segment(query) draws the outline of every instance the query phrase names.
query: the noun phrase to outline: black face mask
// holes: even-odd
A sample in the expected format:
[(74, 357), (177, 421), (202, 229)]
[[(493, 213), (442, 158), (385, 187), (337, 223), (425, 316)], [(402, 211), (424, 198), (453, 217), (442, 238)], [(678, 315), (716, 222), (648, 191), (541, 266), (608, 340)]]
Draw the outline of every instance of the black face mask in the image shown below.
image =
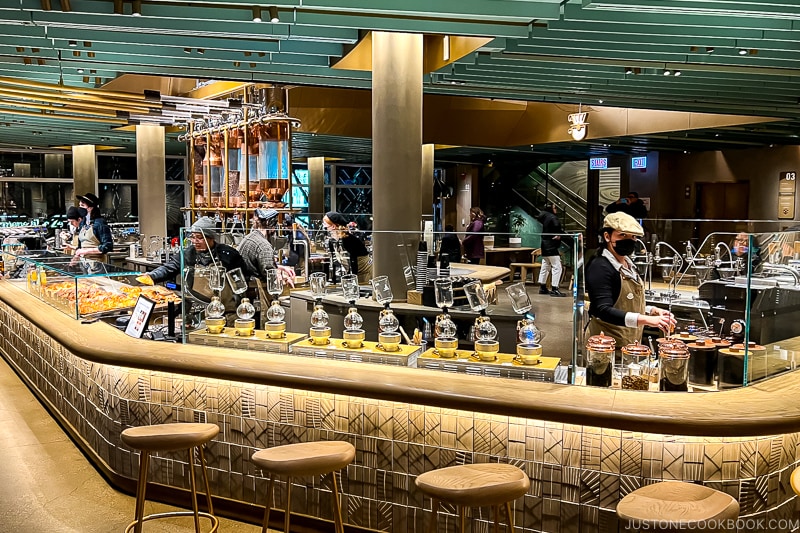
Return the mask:
[(631, 239), (623, 239), (616, 241), (613, 245), (613, 249), (618, 255), (623, 256), (629, 256), (633, 254), (635, 250), (635, 240)]

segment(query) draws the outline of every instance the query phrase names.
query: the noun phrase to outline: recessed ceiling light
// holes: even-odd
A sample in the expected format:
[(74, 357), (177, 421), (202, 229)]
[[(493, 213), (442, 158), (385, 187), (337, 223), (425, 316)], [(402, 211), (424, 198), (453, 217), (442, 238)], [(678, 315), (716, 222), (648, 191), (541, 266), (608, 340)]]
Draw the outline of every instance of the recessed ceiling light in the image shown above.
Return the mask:
[(706, 47), (706, 52), (709, 53), (713, 53), (715, 50), (715, 48), (713, 47)]
[(671, 70), (667, 69), (664, 69), (663, 74), (664, 76), (668, 76), (672, 74)]
[(602, 104), (604, 101), (603, 99), (600, 99), (599, 98), (598, 103)]
[(738, 52), (739, 55), (747, 55), (748, 53), (748, 51), (747, 50), (742, 48), (743, 49), (739, 49)]
[(68, 42), (68, 46), (71, 47), (77, 47), (77, 41), (71, 40)]
[(627, 67), (625, 70), (625, 74), (628, 75), (633, 74), (634, 71), (633, 70), (631, 67)]
[(681, 74), (682, 74), (680, 70), (676, 70), (674, 73), (674, 76), (681, 76)]
[(78, 68), (77, 71), (77, 73), (81, 73), (80, 74), (84, 73), (84, 69), (82, 68)]

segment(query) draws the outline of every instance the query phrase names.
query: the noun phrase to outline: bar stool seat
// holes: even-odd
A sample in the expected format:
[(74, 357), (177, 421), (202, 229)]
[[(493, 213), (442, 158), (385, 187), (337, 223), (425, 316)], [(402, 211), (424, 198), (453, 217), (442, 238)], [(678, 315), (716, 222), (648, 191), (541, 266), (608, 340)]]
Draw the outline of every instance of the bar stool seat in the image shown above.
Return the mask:
[(261, 450), (252, 455), (251, 461), (270, 475), (267, 493), (267, 499), (262, 532), (267, 532), (273, 495), (274, 477), (280, 475), (287, 476), (287, 501), (284, 519), (284, 531), (288, 533), (290, 528), (291, 490), (291, 477), (296, 476), (311, 476), (331, 474), (333, 483), (335, 531), (340, 533), (344, 531), (338, 485), (335, 473), (350, 464), (355, 459), (355, 449), (352, 444), (342, 441), (318, 441), (284, 445)]
[[(204, 455), (203, 446), (219, 433), (219, 428), (216, 424), (194, 423), (172, 423), (128, 428), (121, 433), (121, 440), (131, 448), (140, 450), (140, 465), (137, 489), (135, 519), (126, 529), (124, 533), (141, 533), (143, 522), (151, 520), (181, 516), (194, 516), (195, 532), (200, 533), (199, 517), (210, 519), (211, 527), (208, 533), (215, 533), (219, 526), (219, 520), (214, 516), (206, 465)], [(178, 511), (144, 515), (144, 507), (150, 451), (175, 451), (184, 449), (188, 451), (192, 511)], [(195, 448), (197, 448), (204, 481), (208, 512), (199, 512), (195, 479)]]
[(510, 502), (524, 495), (530, 489), (530, 481), (527, 475), (519, 468), (509, 464), (483, 463), (448, 467), (426, 472), (417, 477), (415, 486), (433, 499), (432, 507), (434, 514), (430, 529), (435, 532), (439, 503), (444, 502), (458, 505), (461, 518), (461, 531), (465, 526), (465, 507), (493, 506), (495, 514), (495, 529), (499, 523), (499, 506), (504, 505), (508, 520), (509, 530), (513, 532), (513, 520), (510, 506)]
[(800, 467), (797, 467), (792, 473), (790, 477), (790, 483), (793, 490), (795, 494), (800, 495)]
[(665, 531), (664, 527), (679, 528), (683, 530), (693, 530), (717, 531), (724, 530), (725, 522), (738, 519), (740, 507), (738, 501), (728, 494), (702, 485), (677, 481), (665, 481), (642, 487), (626, 495), (617, 505), (617, 515), (621, 520), (636, 524), (643, 530)]

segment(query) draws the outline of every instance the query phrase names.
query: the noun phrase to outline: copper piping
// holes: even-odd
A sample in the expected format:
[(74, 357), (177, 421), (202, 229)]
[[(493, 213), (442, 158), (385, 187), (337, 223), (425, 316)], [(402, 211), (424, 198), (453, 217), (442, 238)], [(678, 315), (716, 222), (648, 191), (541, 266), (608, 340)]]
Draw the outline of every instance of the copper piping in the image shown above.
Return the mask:
[(68, 115), (49, 114), (27, 111), (0, 109), (0, 114), (9, 114), (35, 117), (39, 118), (78, 121), (91, 122), (107, 124), (114, 124), (127, 125), (127, 121), (118, 119), (105, 119)]

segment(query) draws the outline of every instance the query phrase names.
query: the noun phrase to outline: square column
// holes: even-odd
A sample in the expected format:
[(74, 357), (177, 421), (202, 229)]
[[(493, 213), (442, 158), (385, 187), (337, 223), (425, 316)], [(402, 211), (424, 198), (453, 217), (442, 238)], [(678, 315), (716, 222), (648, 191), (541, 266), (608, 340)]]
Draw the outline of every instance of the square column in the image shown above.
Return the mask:
[(139, 218), (139, 229), (141, 235), (166, 237), (166, 189), (165, 166), (165, 130), (163, 126), (145, 124), (136, 126), (136, 145)]
[[(403, 253), (408, 253), (412, 261), (421, 229), (422, 125), (423, 35), (415, 34), (372, 32), (372, 119), (373, 161), (373, 271), (375, 275), (387, 275), (396, 295), (402, 295), (406, 286), (402, 262), (398, 260), (398, 244), (406, 244)], [(402, 232), (403, 236), (388, 234), (389, 231)]]

